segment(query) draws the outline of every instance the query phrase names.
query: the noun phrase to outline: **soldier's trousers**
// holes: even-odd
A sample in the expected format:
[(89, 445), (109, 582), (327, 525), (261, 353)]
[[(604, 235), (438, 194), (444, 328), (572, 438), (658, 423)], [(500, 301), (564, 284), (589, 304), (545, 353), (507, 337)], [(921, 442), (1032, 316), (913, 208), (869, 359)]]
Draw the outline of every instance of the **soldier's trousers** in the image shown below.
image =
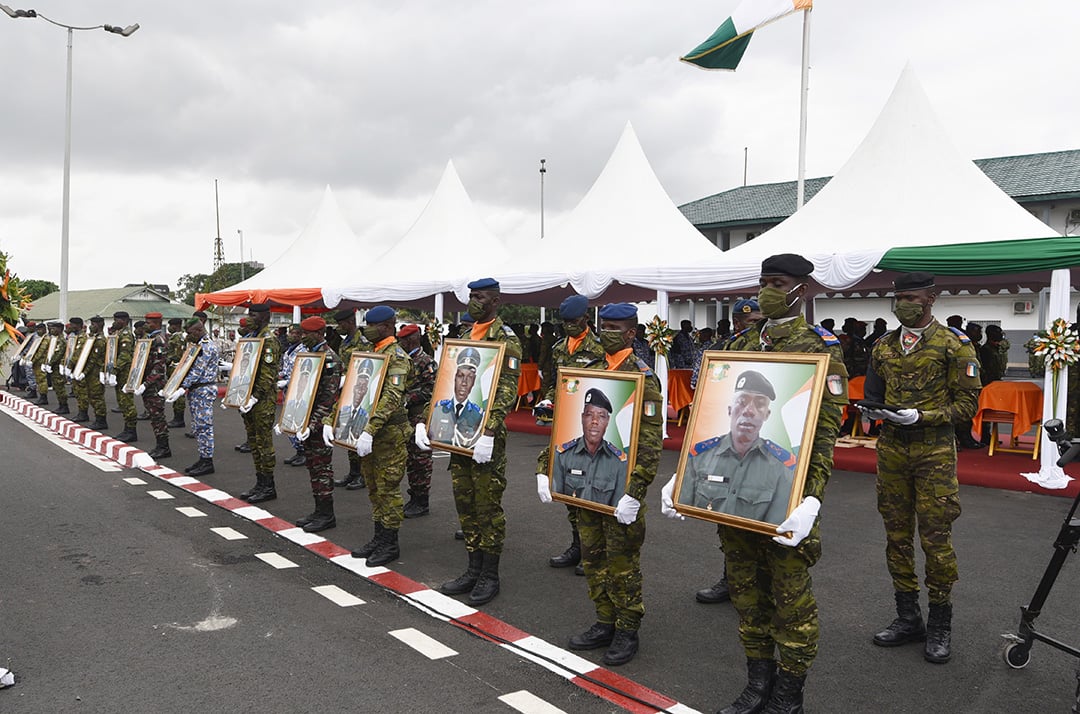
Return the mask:
[(408, 492), (414, 496), (423, 496), (428, 495), (430, 491), (431, 477), (433, 466), (432, 451), (420, 449), (413, 438), (407, 436), (406, 440), (407, 454), (407, 464)]
[(59, 365), (53, 366), (52, 381), (52, 386), (58, 400), (61, 405), (67, 404), (68, 394), (66, 377), (59, 373)]
[(305, 455), (305, 463), (308, 469), (312, 493), (317, 498), (321, 497), (332, 496), (334, 488), (332, 462), (332, 447), (326, 445), (322, 437), (322, 431), (318, 424), (312, 428), (307, 439), (302, 442)]
[(188, 404), (192, 419), (191, 429), (196, 439), (199, 457), (212, 459), (215, 449), (213, 419), (213, 407), (217, 392), (217, 385), (206, 385), (192, 389), (188, 393)]
[(276, 461), (272, 437), (277, 405), (272, 397), (260, 398), (248, 413), (241, 413), (256, 472), (272, 476), (274, 472)]
[(640, 552), (646, 533), (645, 517), (647, 506), (642, 502), (637, 519), (629, 525), (620, 524), (613, 516), (587, 509), (578, 509), (578, 528), (581, 540), (581, 560), (587, 581), (589, 597), (594, 603), (598, 623), (614, 623), (617, 629), (637, 631), (645, 612), (642, 591), (642, 577), (640, 567)]
[(727, 526), (721, 528), (721, 538), (726, 559), (727, 577), (732, 603), (739, 616), (739, 635), (748, 659), (777, 659), (781, 668), (797, 677), (806, 674), (816, 655), (819, 633), (818, 611), (809, 570), (820, 558), (821, 546), (818, 525), (814, 525), (809, 536), (796, 548), (775, 543), (770, 536)]
[(468, 456), (452, 454), (450, 458), (450, 467), (454, 499), (467, 550), (471, 552), (481, 551), (500, 555), (505, 538), (506, 520), (501, 501), (506, 485), (505, 471), (506, 461), (505, 445), (506, 435), (504, 426), (495, 433), (492, 461), (479, 465)]
[(36, 370), (31, 366), (21, 366), (27, 382), (27, 388), (37, 390), (37, 379)]
[(88, 374), (85, 380), (88, 393), (88, 400), (95, 416), (103, 419), (107, 417), (108, 410), (107, 409), (104, 396), (105, 389), (96, 372), (92, 375)]
[(40, 395), (47, 395), (48, 389), (48, 376), (41, 368), (43, 363), (32, 363), (32, 370), (37, 390)]
[(948, 603), (952, 586), (958, 578), (957, 558), (951, 542), (952, 523), (961, 514), (956, 467), (956, 448), (952, 426), (923, 428), (909, 432), (884, 427), (877, 446), (878, 467), (877, 490), (878, 509), (883, 518), (886, 534), (886, 560), (895, 590), (899, 592), (917, 592), (919, 588), (915, 567), (914, 536), (916, 523), (926, 563), (925, 581), (930, 603)]
[(144, 407), (148, 413), (154, 435), (159, 438), (168, 435), (168, 431), (167, 422), (164, 415), (165, 404), (164, 398), (157, 393), (165, 384), (147, 384), (144, 392), (142, 396)]
[(137, 410), (135, 404), (134, 395), (123, 391), (124, 384), (118, 382), (115, 388), (115, 393), (119, 409), (121, 410), (125, 427), (135, 428), (137, 424)]
[(398, 530), (403, 519), (403, 500), (400, 489), (400, 484), (405, 475), (407, 458), (406, 444), (412, 431), (406, 420), (396, 424), (387, 423), (374, 436), (371, 454), (360, 459), (361, 472), (365, 480), (372, 509), (372, 520), (381, 524), (385, 529)]
[(78, 380), (72, 379), (72, 391), (76, 399), (79, 411), (88, 411), (89, 407), (89, 400), (86, 380), (90, 378), (88, 376), (82, 380)]

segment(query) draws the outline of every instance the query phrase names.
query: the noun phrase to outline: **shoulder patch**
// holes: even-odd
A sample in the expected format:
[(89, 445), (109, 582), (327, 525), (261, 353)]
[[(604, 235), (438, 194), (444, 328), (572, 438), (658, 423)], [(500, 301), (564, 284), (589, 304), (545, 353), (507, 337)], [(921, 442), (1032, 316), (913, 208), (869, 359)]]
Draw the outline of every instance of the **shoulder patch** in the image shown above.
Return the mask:
[(444, 409), (448, 411), (451, 406), (451, 399), (445, 399), (437, 402), (436, 406)]
[(696, 456), (717, 446), (721, 442), (721, 437), (712, 437), (712, 438), (699, 442), (692, 446), (689, 453), (690, 456)]
[(463, 411), (466, 412), (471, 412), (482, 413), (482, 411), (478, 405), (468, 400)]
[(516, 335), (513, 330), (513, 329), (508, 326), (504, 324), (502, 326), (503, 334), (508, 336), (512, 336), (516, 337)]
[(648, 365), (645, 361), (640, 358), (635, 356), (636, 363), (639, 370), (647, 376), (653, 375), (653, 370)]
[(763, 439), (764, 443), (768, 451), (778, 459), (787, 469), (793, 469), (796, 464), (796, 457), (792, 453), (768, 439)]
[(960, 329), (949, 326), (948, 329), (955, 335), (959, 338), (962, 344), (970, 344), (971, 341), (967, 334)]
[(827, 345), (837, 345), (840, 343), (838, 338), (833, 333), (826, 329), (817, 325), (811, 325), (812, 329), (820, 336)]
[(610, 452), (615, 456), (622, 462), (627, 462), (627, 456), (624, 451), (609, 442), (605, 441), (604, 443)]
[(580, 440), (576, 438), (563, 444), (557, 446), (556, 449), (557, 453), (562, 453), (571, 448)]

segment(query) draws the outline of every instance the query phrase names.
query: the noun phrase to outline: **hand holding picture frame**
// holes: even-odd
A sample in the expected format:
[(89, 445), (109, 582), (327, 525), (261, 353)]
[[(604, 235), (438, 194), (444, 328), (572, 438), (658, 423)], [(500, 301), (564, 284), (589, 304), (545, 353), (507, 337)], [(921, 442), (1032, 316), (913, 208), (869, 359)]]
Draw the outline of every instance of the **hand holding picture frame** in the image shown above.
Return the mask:
[(313, 405), (313, 398), (316, 391), (326, 356), (326, 352), (300, 352), (296, 357), (291, 377), (284, 396), (284, 404), (279, 421), (279, 427), (282, 433), (293, 435), (307, 427)]
[(387, 355), (367, 352), (355, 352), (351, 355), (337, 407), (336, 415), (333, 425), (333, 444), (355, 450), (358, 439), (365, 429), (369, 419), (378, 403), (388, 363)]
[(133, 353), (132, 362), (122, 390), (127, 393), (134, 393), (143, 382), (152, 340), (150, 339), (140, 339), (136, 341)]
[(64, 357), (61, 364), (62, 370), (67, 370), (69, 374), (71, 369), (74, 365), (75, 355), (78, 337), (74, 334), (68, 334), (66, 338)]
[(262, 354), (263, 338), (245, 338), (238, 340), (225, 396), (222, 402), (223, 406), (235, 408), (244, 407), (250, 399), (254, 386), (254, 376), (257, 369), (259, 356)]
[[(77, 357), (76, 363), (72, 372), (73, 378), (78, 380), (79, 376), (85, 373), (86, 366), (96, 342), (96, 337), (93, 335), (87, 335)], [(94, 375), (92, 380), (97, 381), (97, 375)]]
[(118, 335), (110, 335), (106, 337), (106, 347), (103, 372), (107, 375), (114, 375), (118, 349)]
[(162, 395), (166, 398), (170, 397), (176, 392), (181, 389), (182, 382), (186, 377), (201, 350), (200, 344), (188, 344), (177, 365), (172, 374), (167, 381), (162, 391)]
[(550, 446), (549, 485), (553, 500), (613, 515), (615, 506), (624, 494), (635, 463), (644, 389), (644, 375), (640, 373), (560, 368), (557, 375)]
[(431, 405), (427, 428), (432, 447), (472, 457), (473, 448), (483, 433), (490, 402), (494, 398), (504, 358), (504, 343), (491, 341), (444, 340)]
[(828, 355), (808, 353), (704, 352), (697, 389), (680, 457), (673, 497), (676, 511), (684, 515), (771, 535), (801, 501), (828, 365)]

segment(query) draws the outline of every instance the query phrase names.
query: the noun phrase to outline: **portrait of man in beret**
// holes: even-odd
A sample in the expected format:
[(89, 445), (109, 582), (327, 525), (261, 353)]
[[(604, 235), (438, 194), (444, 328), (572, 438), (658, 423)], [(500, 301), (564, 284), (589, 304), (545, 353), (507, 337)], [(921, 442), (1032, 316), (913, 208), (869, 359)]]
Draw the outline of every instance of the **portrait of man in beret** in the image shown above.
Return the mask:
[(552, 475), (553, 492), (575, 497), (614, 507), (624, 493), (627, 477), (628, 457), (626, 452), (605, 439), (612, 414), (612, 404), (606, 394), (598, 388), (591, 388), (586, 391), (581, 416), (581, 436), (555, 447)]
[(436, 402), (432, 411), (430, 439), (466, 448), (472, 448), (481, 434), (484, 412), (483, 408), (471, 399), (481, 361), (480, 351), (471, 347), (467, 347), (459, 351), (455, 359), (456, 367), (453, 384), (453, 396)]

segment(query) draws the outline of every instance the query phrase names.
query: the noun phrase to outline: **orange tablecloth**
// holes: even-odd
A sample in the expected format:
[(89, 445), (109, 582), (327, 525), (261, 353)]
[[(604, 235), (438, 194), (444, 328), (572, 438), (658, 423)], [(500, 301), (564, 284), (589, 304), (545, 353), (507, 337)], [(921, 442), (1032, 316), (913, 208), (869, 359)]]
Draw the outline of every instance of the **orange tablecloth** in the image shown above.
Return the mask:
[(1012, 435), (1017, 436), (1025, 433), (1037, 422), (1041, 421), (1043, 404), (1043, 390), (1036, 384), (1024, 381), (1007, 381), (997, 380), (983, 387), (979, 400), (978, 411), (973, 420), (974, 433), (981, 433), (983, 416), (988, 411), (1001, 411), (1013, 413)]
[[(851, 403), (864, 399), (864, 394), (865, 376), (858, 376), (848, 380), (848, 392), (849, 400)], [(843, 420), (846, 421), (854, 407), (849, 405), (844, 407), (843, 414)]]
[(537, 363), (526, 363), (522, 362), (520, 366), (518, 389), (518, 396), (522, 396), (541, 389), (541, 381)]
[(677, 413), (692, 403), (694, 395), (694, 391), (691, 387), (692, 369), (670, 369), (668, 373), (668, 401), (671, 408)]

